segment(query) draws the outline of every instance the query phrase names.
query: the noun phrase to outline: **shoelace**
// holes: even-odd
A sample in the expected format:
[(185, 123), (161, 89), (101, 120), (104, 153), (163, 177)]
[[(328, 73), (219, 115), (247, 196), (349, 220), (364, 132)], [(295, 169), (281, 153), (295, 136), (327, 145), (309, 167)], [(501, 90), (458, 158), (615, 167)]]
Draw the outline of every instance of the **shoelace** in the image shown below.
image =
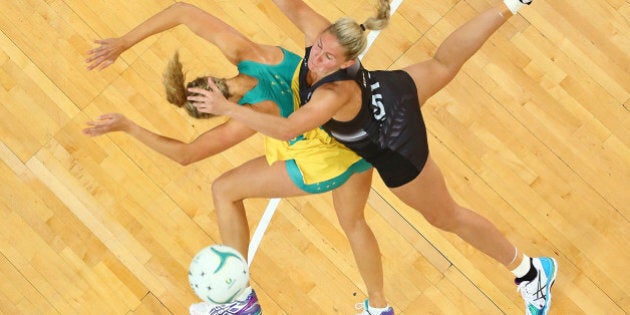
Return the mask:
[[(362, 312), (356, 315), (373, 314), (366, 308), (369, 307), (365, 301), (363, 302), (357, 303), (355, 304), (355, 308), (356, 310)], [(377, 313), (380, 314), (382, 314), (382, 312)]]
[(520, 292), (525, 302), (534, 306), (539, 309), (543, 307), (546, 302), (546, 299), (544, 293), (544, 286), (541, 285), (540, 281), (542, 280), (538, 277), (532, 281), (525, 281), (519, 284), (517, 288), (517, 292)]
[(358, 315), (364, 314), (362, 313), (365, 311), (366, 311), (364, 304), (364, 302), (360, 302), (355, 304), (355, 308), (356, 310), (362, 312), (357, 314)]

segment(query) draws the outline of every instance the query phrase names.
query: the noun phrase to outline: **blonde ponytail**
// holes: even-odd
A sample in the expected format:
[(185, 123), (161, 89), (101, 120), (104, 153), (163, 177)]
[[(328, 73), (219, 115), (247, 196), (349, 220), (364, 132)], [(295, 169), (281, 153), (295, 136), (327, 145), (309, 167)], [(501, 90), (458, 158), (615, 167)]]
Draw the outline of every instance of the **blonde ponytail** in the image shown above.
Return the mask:
[(368, 18), (363, 24), (366, 29), (371, 30), (382, 30), (388, 25), (390, 16), (390, 4), (389, 0), (379, 0), (376, 16)]
[(390, 16), (390, 5), (389, 0), (378, 0), (378, 6), (376, 15), (367, 19), (364, 23), (359, 25), (357, 22), (350, 18), (341, 18), (329, 26), (325, 31), (330, 33), (336, 37), (340, 45), (345, 48), (346, 52), (345, 56), (347, 60), (351, 60), (357, 58), (365, 49), (367, 45), (367, 35), (363, 32), (366, 30), (380, 30), (386, 27), (388, 24)]

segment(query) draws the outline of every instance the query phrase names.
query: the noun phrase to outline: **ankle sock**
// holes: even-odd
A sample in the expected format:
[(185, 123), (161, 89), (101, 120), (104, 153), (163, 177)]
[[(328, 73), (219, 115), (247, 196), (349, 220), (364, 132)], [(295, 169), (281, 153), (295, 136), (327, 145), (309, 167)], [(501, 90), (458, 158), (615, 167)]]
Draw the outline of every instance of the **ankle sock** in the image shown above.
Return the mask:
[[(522, 275), (517, 276), (515, 272), (513, 271), (515, 275), (515, 283), (518, 284), (524, 281), (531, 281), (535, 279), (538, 273), (539, 272), (535, 269), (533, 265), (532, 258), (527, 257), (527, 260), (524, 259), (525, 265), (529, 265), (527, 272)], [(524, 265), (522, 262), (517, 269), (522, 265)]]
[(390, 307), (388, 306), (387, 306), (384, 308), (376, 308), (368, 305), (368, 312), (371, 314), (380, 314), (385, 311)]
[(531, 258), (524, 254), (522, 256), (522, 260), (518, 266), (512, 270), (511, 271), (514, 275), (516, 278), (520, 278), (526, 275), (530, 270), (532, 265)]
[(369, 305), (369, 299), (366, 299), (363, 303), (363, 308), (371, 314), (380, 314), (385, 311), (386, 311), (391, 307), (388, 305), (383, 308), (376, 308)]
[(253, 290), (251, 286), (249, 286), (235, 299), (233, 300), (244, 300), (250, 295)]

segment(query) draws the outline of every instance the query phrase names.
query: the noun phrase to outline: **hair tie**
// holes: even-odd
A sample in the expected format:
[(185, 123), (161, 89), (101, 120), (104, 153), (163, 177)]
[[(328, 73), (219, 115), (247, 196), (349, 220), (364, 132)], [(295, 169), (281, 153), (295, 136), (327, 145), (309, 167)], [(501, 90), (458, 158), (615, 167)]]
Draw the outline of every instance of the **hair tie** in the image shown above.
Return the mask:
[(365, 24), (360, 24), (360, 27), (362, 31), (365, 31), (366, 29), (367, 28), (363, 25)]

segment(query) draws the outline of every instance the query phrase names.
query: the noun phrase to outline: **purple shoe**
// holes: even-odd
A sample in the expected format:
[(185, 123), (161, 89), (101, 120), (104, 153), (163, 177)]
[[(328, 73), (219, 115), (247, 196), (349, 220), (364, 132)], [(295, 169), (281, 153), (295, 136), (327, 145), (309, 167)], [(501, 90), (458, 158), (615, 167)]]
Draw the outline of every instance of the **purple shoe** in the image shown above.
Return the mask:
[(357, 303), (355, 307), (358, 311), (363, 311), (360, 313), (356, 315), (395, 315), (394, 311), (392, 307), (388, 306), (386, 308), (382, 309), (374, 310), (376, 309), (371, 307), (370, 308), (369, 303), (367, 298), (363, 303)]
[(224, 304), (216, 304), (208, 302), (204, 302), (193, 304), (189, 307), (190, 315), (262, 315), (262, 310), (259, 304), (255, 291), (252, 288), (251, 291), (245, 298), (237, 300), (233, 302)]

